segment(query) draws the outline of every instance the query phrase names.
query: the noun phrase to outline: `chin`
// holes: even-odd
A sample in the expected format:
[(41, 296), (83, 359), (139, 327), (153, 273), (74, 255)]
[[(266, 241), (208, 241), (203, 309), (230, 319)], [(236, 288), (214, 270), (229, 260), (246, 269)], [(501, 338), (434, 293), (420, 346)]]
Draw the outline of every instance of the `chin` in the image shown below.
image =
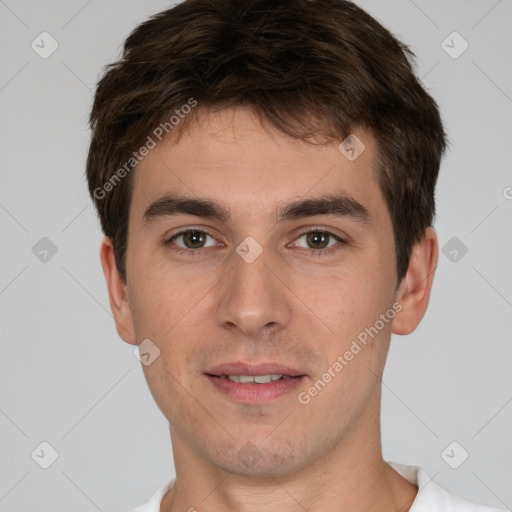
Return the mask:
[(296, 442), (290, 440), (272, 441), (267, 440), (238, 442), (231, 439), (221, 446), (212, 447), (208, 450), (211, 463), (228, 473), (243, 476), (268, 478), (290, 474), (301, 469), (306, 462), (306, 455), (303, 447), (298, 446)]

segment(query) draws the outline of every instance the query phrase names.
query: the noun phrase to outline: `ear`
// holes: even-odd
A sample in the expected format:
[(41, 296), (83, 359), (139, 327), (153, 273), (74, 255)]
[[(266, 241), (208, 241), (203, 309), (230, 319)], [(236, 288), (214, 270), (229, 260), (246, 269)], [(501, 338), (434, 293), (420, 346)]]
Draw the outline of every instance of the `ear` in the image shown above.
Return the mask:
[(425, 313), (428, 305), (435, 272), (437, 265), (439, 252), (437, 235), (433, 228), (429, 227), (420, 242), (416, 243), (412, 250), (408, 270), (398, 288), (396, 299), (403, 307), (393, 320), (392, 332), (401, 335), (409, 334), (415, 330)]
[(127, 297), (126, 286), (123, 281), (117, 267), (112, 241), (108, 237), (104, 237), (100, 249), (100, 258), (107, 284), (111, 309), (114, 317), (118, 334), (124, 341), (130, 344), (136, 344), (136, 339), (132, 311)]

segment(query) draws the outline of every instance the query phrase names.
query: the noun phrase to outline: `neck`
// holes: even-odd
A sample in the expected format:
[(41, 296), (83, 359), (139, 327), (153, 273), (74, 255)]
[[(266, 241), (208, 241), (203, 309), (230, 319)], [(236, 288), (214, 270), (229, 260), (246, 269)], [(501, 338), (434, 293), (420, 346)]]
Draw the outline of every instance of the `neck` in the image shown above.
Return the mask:
[(177, 478), (175, 487), (162, 499), (160, 512), (194, 511), (217, 512), (273, 512), (277, 510), (281, 512), (318, 512), (328, 510), (362, 512), (377, 510), (384, 512), (404, 512), (408, 511), (417, 493), (417, 487), (411, 484), (389, 466), (383, 459), (381, 454), (379, 414), (376, 414), (375, 406), (380, 412), (380, 396), (377, 401), (371, 404), (343, 439), (312, 463), (292, 473), (284, 475), (251, 476), (228, 473), (207, 461), (177, 432), (171, 428), (171, 434)]

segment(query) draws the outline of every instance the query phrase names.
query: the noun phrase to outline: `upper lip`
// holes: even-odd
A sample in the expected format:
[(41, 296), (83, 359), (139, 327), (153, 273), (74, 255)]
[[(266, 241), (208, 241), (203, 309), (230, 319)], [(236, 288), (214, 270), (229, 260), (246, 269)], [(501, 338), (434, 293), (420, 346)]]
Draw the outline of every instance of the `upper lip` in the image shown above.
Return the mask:
[(271, 362), (251, 363), (235, 362), (219, 364), (205, 372), (208, 375), (218, 376), (227, 375), (242, 375), (251, 376), (277, 374), (293, 377), (306, 375), (303, 372), (285, 365)]

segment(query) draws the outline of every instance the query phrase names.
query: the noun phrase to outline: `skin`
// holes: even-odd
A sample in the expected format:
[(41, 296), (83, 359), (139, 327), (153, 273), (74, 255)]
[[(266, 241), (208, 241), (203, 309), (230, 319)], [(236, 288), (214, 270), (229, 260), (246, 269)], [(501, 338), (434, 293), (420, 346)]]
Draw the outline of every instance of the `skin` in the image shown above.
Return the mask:
[[(380, 438), (381, 379), (392, 334), (408, 334), (416, 328), (427, 308), (438, 255), (438, 242), (434, 230), (428, 227), (422, 240), (414, 246), (407, 275), (397, 284), (394, 240), (390, 216), (376, 179), (375, 142), (371, 134), (360, 130), (354, 132), (367, 149), (351, 163), (334, 144), (312, 145), (289, 137), (261, 123), (252, 111), (240, 108), (213, 113), (204, 110), (178, 141), (171, 139), (150, 151), (134, 172), (127, 255), (127, 284), (123, 283), (116, 267), (111, 242), (105, 237), (100, 252), (117, 330), (124, 341), (134, 345), (149, 337), (162, 353), (152, 364), (142, 367), (152, 394), (169, 423), (178, 483), (162, 500), (161, 512), (193, 510), (206, 511), (407, 511), (418, 491), (382, 460)], [(217, 364), (233, 361), (271, 361), (289, 365), (307, 375), (299, 388), (267, 404), (251, 405), (237, 403), (216, 389), (203, 373)], [(290, 201), (340, 191), (361, 203), (370, 213), (370, 223), (329, 214), (276, 222), (276, 209)], [(230, 208), (231, 219), (225, 222), (192, 215), (164, 216), (145, 223), (143, 214), (150, 204), (169, 192), (210, 198)], [(349, 347), (356, 336), (398, 302), (402, 309), (306, 406), (298, 401), (297, 393), (308, 390)], [(169, 245), (164, 243), (185, 227), (208, 232), (202, 254), (182, 236)], [(264, 249), (256, 260), (249, 264), (234, 250), (249, 235)], [(318, 227), (345, 240), (328, 239), (328, 248), (318, 248), (303, 232)], [(238, 456), (244, 445), (258, 455), (250, 464)]]

